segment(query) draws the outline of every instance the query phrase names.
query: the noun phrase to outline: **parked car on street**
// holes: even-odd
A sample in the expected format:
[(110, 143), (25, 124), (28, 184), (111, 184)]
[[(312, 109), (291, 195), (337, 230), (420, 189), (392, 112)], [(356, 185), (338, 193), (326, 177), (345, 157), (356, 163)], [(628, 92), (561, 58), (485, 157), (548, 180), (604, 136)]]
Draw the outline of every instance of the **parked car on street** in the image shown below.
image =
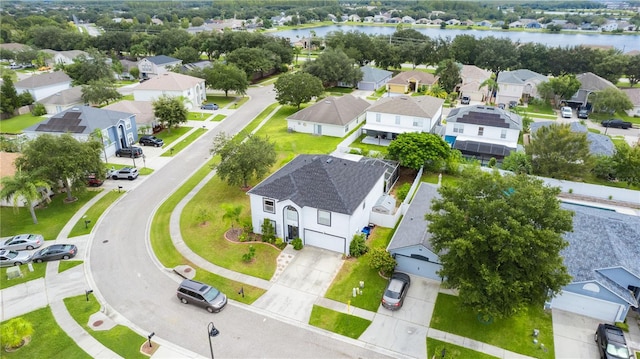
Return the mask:
[(184, 279), (177, 290), (177, 296), (180, 301), (185, 304), (191, 303), (204, 308), (211, 313), (216, 313), (222, 310), (227, 303), (227, 296), (217, 289), (213, 287), (203, 283), (188, 279)]
[(124, 157), (137, 158), (142, 156), (143, 152), (141, 148), (133, 146), (131, 147), (122, 148), (116, 151), (116, 156), (119, 157)]
[(31, 259), (31, 254), (27, 252), (20, 252), (12, 250), (2, 249), (0, 252), (0, 267), (4, 267), (20, 265), (28, 263)]
[(127, 167), (125, 167), (118, 170), (116, 170), (111, 172), (111, 178), (115, 180), (122, 179), (134, 180), (138, 177), (139, 173), (137, 168)]
[(462, 96), (461, 99), (461, 104), (466, 105), (470, 104), (470, 97), (468, 96)]
[(593, 338), (597, 344), (600, 355), (600, 358), (610, 359), (608, 358), (625, 359), (633, 358), (627, 346), (623, 331), (619, 328), (613, 325), (600, 323)]
[(565, 106), (561, 108), (561, 116), (564, 118), (571, 118), (572, 116), (572, 111), (571, 107)]
[(31, 250), (40, 247), (44, 242), (43, 236), (39, 234), (20, 234), (5, 240), (0, 243), (0, 249), (15, 250), (15, 251), (26, 250)]
[(139, 142), (141, 145), (146, 146), (148, 145), (157, 147), (161, 147), (164, 145), (164, 141), (161, 139), (151, 135), (147, 135), (140, 137)]
[(70, 244), (55, 244), (39, 250), (34, 253), (31, 259), (34, 262), (39, 263), (44, 261), (61, 260), (66, 260), (75, 257), (78, 251), (77, 246)]
[(381, 300), (382, 306), (390, 310), (397, 310), (401, 308), (410, 286), (410, 278), (407, 274), (398, 272), (394, 272), (391, 277), (386, 289)]
[(602, 126), (605, 127), (628, 129), (632, 127), (632, 123), (630, 122), (624, 121), (621, 119), (612, 119), (608, 120), (602, 121)]
[(203, 104), (202, 106), (201, 104), (201, 109), (206, 110), (218, 110), (219, 108), (220, 107), (216, 104)]

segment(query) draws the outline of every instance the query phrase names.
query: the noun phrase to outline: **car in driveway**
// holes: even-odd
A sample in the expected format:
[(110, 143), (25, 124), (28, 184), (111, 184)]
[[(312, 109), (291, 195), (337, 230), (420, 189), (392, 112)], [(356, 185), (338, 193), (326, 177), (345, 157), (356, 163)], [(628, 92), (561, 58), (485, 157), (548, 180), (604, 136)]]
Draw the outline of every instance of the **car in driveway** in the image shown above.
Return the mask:
[(15, 250), (15, 251), (26, 250), (31, 250), (40, 247), (44, 242), (43, 236), (39, 234), (21, 234), (9, 238), (0, 242), (0, 249)]
[(141, 137), (140, 136), (139, 142), (141, 145), (146, 146), (150, 146), (161, 147), (164, 145), (164, 141), (161, 139), (151, 135), (146, 135)]
[(578, 109), (577, 116), (580, 119), (588, 119), (589, 112), (588, 108), (584, 107), (582, 107)]
[(31, 259), (31, 254), (27, 252), (4, 249), (0, 250), (0, 267), (6, 267), (20, 265), (28, 263)]
[(410, 286), (410, 278), (407, 274), (399, 272), (394, 272), (392, 275), (383, 295), (381, 302), (382, 306), (387, 309), (392, 310), (397, 310), (401, 308)]
[(60, 260), (64, 260), (69, 259), (75, 257), (78, 251), (77, 246), (70, 244), (55, 244), (39, 250), (34, 253), (31, 259), (34, 262), (39, 263), (45, 261)]
[(633, 358), (627, 345), (623, 331), (619, 328), (613, 325), (602, 323), (600, 323), (594, 335), (594, 339), (597, 344), (601, 359), (629, 359)]
[(461, 99), (461, 104), (466, 105), (470, 104), (470, 96), (462, 96)]
[(118, 170), (112, 171), (111, 174), (111, 178), (115, 180), (122, 179), (134, 180), (135, 179), (139, 176), (139, 172), (137, 168), (129, 167), (125, 167)]
[(94, 174), (90, 174), (86, 176), (87, 185), (91, 187), (98, 187), (102, 185), (104, 181), (104, 180), (98, 176)]
[(220, 107), (216, 104), (202, 104), (200, 108), (204, 110), (218, 110), (219, 108)]
[(632, 127), (632, 123), (630, 122), (624, 121), (621, 119), (609, 119), (611, 120), (606, 120), (602, 121), (602, 126), (605, 127), (615, 128), (628, 129)]
[(124, 157), (137, 158), (142, 156), (143, 152), (141, 148), (139, 147), (125, 147), (127, 148), (122, 148), (116, 151), (116, 156), (119, 157)]
[(188, 279), (184, 279), (181, 283), (177, 290), (177, 298), (184, 304), (193, 304), (204, 308), (211, 313), (216, 313), (221, 311), (227, 303), (227, 296), (217, 289), (209, 285), (196, 281)]
[(561, 116), (564, 118), (571, 118), (572, 116), (572, 111), (571, 107), (565, 106), (563, 107), (561, 107)]

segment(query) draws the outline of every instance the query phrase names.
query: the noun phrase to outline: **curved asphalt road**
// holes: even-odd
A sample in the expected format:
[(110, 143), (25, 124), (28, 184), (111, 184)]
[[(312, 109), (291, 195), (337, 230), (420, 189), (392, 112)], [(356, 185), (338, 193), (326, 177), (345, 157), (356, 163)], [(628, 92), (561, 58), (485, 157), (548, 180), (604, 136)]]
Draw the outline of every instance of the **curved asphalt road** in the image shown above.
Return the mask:
[(209, 149), (216, 134), (223, 131), (229, 134), (235, 134), (247, 124), (267, 106), (275, 101), (272, 86), (249, 89), (250, 101), (175, 157), (169, 163), (138, 183), (122, 182), (124, 188), (131, 186), (131, 190), (99, 220), (95, 229), (87, 262), (93, 282), (92, 286), (101, 300), (144, 333), (155, 332), (156, 338), (171, 342), (188, 350), (208, 357), (210, 352), (206, 325), (213, 320), (221, 334), (213, 339), (214, 355), (220, 358), (247, 358), (251, 357), (272, 358), (335, 358), (340, 357), (359, 358), (371, 358), (382, 357), (380, 353), (368, 350), (341, 337), (323, 334), (298, 323), (291, 324), (261, 314), (257, 311), (242, 304), (231, 303), (221, 313), (211, 314), (195, 306), (183, 305), (177, 300), (175, 293), (179, 279), (176, 274), (161, 270), (148, 250), (148, 231), (154, 209), (158, 206), (196, 170), (210, 158)]

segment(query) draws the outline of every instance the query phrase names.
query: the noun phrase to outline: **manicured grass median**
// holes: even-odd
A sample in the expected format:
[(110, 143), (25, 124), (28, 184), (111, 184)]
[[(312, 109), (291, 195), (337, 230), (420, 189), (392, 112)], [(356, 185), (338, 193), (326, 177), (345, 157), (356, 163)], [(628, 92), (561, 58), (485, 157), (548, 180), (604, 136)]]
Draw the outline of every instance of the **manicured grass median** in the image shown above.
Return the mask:
[(32, 324), (34, 331), (31, 337), (29, 344), (14, 352), (6, 352), (3, 347), (1, 358), (37, 358), (41, 359), (56, 358), (82, 359), (91, 357), (80, 348), (58, 325), (48, 306), (28, 313), (20, 316)]
[(170, 131), (166, 129), (154, 135), (158, 138), (162, 139), (164, 142), (164, 149), (168, 145), (177, 140), (192, 129), (192, 127), (181, 126), (183, 127), (171, 128)]
[(88, 326), (89, 317), (100, 310), (100, 305), (93, 296), (89, 296), (89, 300), (87, 302), (85, 295), (74, 296), (76, 297), (65, 298), (64, 302), (67, 309), (76, 322), (85, 329), (88, 333), (105, 346), (111, 350), (124, 358), (149, 358), (140, 352), (140, 348), (146, 339), (125, 326), (117, 325), (112, 329), (104, 331), (95, 331)]
[[(119, 197), (126, 192), (110, 191), (96, 202), (83, 216), (75, 225), (68, 236), (73, 237), (88, 234), (90, 233), (100, 217), (109, 206)], [(89, 223), (85, 224), (85, 220), (92, 221)]]
[(32, 273), (28, 268), (26, 264), (21, 265), (20, 269), (23, 275), (24, 276), (16, 278), (8, 280), (6, 272), (8, 268), (1, 268), (2, 276), (0, 279), (0, 289), (3, 289), (20, 284), (33, 280), (40, 278), (44, 278), (46, 271), (46, 263), (32, 263), (34, 271)]
[(64, 260), (59, 262), (58, 273), (61, 273), (67, 270), (77, 266), (83, 264), (84, 262), (80, 260)]
[(427, 338), (427, 358), (441, 358), (444, 352), (444, 358), (449, 359), (483, 359), (498, 358), (493, 356), (462, 347), (457, 345), (444, 342), (431, 338)]
[[(538, 358), (555, 358), (552, 322), (552, 315), (543, 310), (542, 305), (529, 308), (510, 318), (502, 319), (494, 319), (492, 323), (486, 324), (479, 321), (476, 312), (463, 306), (458, 297), (439, 292), (436, 302), (431, 322), (430, 327), (493, 345), (514, 352)], [(544, 344), (547, 351), (543, 351), (538, 344), (534, 344), (532, 334), (534, 328), (539, 330), (538, 343)]]
[(195, 141), (195, 140), (206, 132), (206, 129), (198, 128), (193, 132), (172, 147), (160, 155), (163, 157), (171, 157), (177, 154), (182, 150)]
[(331, 310), (320, 306), (314, 305), (312, 311), (309, 322), (312, 325), (341, 335), (356, 339), (366, 330), (371, 323), (371, 321), (355, 316)]
[(196, 121), (204, 121), (213, 114), (208, 113), (198, 112), (188, 112), (187, 120)]

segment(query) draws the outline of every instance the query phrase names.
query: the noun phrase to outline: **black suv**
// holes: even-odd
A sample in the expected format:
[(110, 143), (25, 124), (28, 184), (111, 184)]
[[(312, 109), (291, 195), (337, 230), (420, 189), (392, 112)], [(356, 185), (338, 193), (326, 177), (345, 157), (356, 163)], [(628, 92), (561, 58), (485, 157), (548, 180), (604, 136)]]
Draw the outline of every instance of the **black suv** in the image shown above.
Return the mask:
[(577, 113), (577, 117), (580, 119), (587, 119), (588, 117), (589, 112), (588, 108), (584, 107), (580, 107)]
[(116, 151), (116, 156), (119, 157), (132, 157), (137, 158), (142, 156), (143, 152), (141, 148), (139, 147), (126, 147), (128, 148), (123, 148)]
[(622, 330), (614, 325), (600, 323), (594, 336), (594, 338), (598, 347), (601, 358), (607, 359), (612, 358), (628, 359), (632, 358), (629, 350)]
[(222, 310), (227, 303), (227, 297), (217, 289), (213, 287), (203, 283), (188, 279), (185, 279), (180, 285), (177, 291), (177, 296), (180, 301), (185, 304), (191, 303), (204, 308), (211, 313), (216, 313)]
[(162, 147), (164, 144), (163, 140), (154, 136), (148, 135), (144, 135), (146, 136), (142, 136), (139, 140), (139, 143), (144, 146), (150, 145), (153, 146), (158, 147)]

